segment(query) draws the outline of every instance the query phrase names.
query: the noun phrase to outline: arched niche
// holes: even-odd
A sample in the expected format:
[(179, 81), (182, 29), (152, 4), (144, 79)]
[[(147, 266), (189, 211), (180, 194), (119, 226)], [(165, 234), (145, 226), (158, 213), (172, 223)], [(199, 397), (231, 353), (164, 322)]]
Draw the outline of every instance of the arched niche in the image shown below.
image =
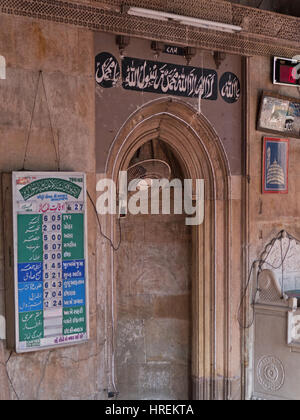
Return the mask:
[[(119, 172), (127, 169), (132, 158), (138, 149), (148, 141), (158, 138), (170, 147), (178, 160), (186, 179), (205, 179), (205, 219), (203, 224), (193, 228), (193, 315), (192, 374), (194, 399), (224, 399), (231, 398), (231, 378), (235, 375), (231, 369), (232, 357), (232, 349), (231, 272), (231, 179), (228, 161), (222, 144), (217, 134), (206, 118), (192, 107), (181, 101), (168, 98), (148, 103), (131, 115), (121, 128), (110, 149), (104, 176), (113, 179), (117, 185)], [(108, 327), (107, 334), (111, 336), (112, 348), (108, 350), (108, 358), (111, 362), (112, 381), (114, 385), (114, 330), (117, 318), (115, 288), (115, 252), (108, 244), (103, 243), (102, 251), (103, 263), (105, 267), (108, 302), (112, 303), (108, 310)], [(118, 242), (118, 220), (116, 216), (104, 216), (102, 220), (103, 228), (107, 236), (113, 239), (114, 244)]]

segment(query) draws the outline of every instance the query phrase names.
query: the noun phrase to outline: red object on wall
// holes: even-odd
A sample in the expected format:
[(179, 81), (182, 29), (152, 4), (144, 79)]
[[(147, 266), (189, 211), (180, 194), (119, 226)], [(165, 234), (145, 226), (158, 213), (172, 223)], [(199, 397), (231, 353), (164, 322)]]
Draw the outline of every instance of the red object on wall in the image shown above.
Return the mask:
[(278, 84), (290, 86), (296, 86), (294, 87), (300, 86), (300, 72), (299, 74), (300, 66), (300, 61), (295, 58), (293, 59), (274, 57), (273, 70), (273, 83)]
[(293, 66), (281, 65), (280, 68), (280, 82), (287, 83), (292, 83), (296, 85), (297, 84), (297, 80), (293, 77), (293, 72), (294, 68)]

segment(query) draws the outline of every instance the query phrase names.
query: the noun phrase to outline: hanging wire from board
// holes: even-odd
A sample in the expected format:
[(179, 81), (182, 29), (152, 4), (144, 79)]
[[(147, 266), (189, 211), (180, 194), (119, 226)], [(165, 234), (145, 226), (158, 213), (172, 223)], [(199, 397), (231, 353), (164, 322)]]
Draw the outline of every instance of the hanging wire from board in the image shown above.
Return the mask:
[(51, 115), (49, 103), (44, 78), (42, 70), (39, 71), (38, 79), (36, 85), (36, 90), (35, 92), (33, 106), (31, 115), (29, 128), (27, 136), (23, 161), (23, 166), (22, 170), (26, 170), (25, 167), (27, 160), (28, 156), (28, 149), (30, 141), (33, 123), (33, 121), (37, 100), (40, 83), (42, 81), (42, 86), (46, 101), (48, 115), (50, 124), (50, 128), (52, 137), (52, 142), (55, 153), (56, 158), (57, 170), (60, 171), (60, 164), (59, 147), (56, 147), (55, 140), (54, 129), (52, 120)]

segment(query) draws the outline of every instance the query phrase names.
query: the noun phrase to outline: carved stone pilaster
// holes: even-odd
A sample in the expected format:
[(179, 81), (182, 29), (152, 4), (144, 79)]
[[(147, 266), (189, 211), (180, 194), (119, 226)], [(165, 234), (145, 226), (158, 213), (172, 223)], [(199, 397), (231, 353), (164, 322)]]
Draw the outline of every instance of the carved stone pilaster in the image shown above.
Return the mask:
[(241, 400), (241, 386), (240, 379), (235, 379), (221, 378), (213, 379), (197, 378), (193, 377), (193, 400)]

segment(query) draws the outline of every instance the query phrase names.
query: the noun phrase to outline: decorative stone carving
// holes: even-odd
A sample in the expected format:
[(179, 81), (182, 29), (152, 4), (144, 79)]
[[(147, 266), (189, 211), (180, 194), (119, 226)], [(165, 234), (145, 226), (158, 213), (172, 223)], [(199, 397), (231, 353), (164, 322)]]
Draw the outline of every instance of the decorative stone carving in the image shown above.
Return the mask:
[[(194, 259), (193, 288), (193, 307), (192, 311), (193, 329), (192, 371), (193, 383), (193, 394), (195, 399), (214, 399), (218, 388), (223, 399), (231, 399), (231, 390), (228, 386), (229, 381), (228, 374), (233, 353), (239, 357), (237, 349), (231, 341), (230, 331), (234, 324), (230, 325), (232, 305), (230, 305), (231, 278), (230, 274), (231, 248), (230, 234), (231, 226), (229, 191), (230, 191), (230, 171), (224, 149), (216, 133), (203, 115), (196, 113), (194, 108), (178, 100), (168, 98), (153, 101), (134, 113), (119, 132), (112, 145), (106, 167), (106, 175), (117, 182), (119, 170), (127, 170), (132, 158), (138, 149), (149, 140), (158, 139), (166, 144), (177, 155), (185, 179), (205, 179), (205, 211), (206, 217), (204, 230), (202, 225), (193, 230), (193, 249), (191, 253)], [(221, 347), (224, 365), (219, 367), (218, 375), (212, 367), (213, 359)], [(107, 255), (115, 274), (117, 267), (116, 254), (109, 248)], [(110, 237), (114, 237), (116, 230), (116, 220), (112, 219), (107, 225), (112, 229), (106, 233)], [(135, 289), (141, 297), (147, 291), (141, 281), (135, 285)], [(221, 288), (222, 292), (218, 293), (219, 304), (206, 296), (214, 297)], [(155, 277), (150, 272), (148, 289), (155, 286), (151, 279)], [(214, 385), (205, 387), (200, 386), (198, 381)], [(217, 312), (227, 314), (223, 317), (215, 317)], [(176, 285), (178, 292), (182, 289), (180, 282)], [(169, 272), (167, 282), (173, 282)], [(222, 375), (220, 386), (215, 385)], [(221, 260), (224, 264), (215, 264)], [(218, 232), (217, 239), (214, 231)]]
[(271, 287), (272, 280), (271, 282), (271, 277), (267, 271), (268, 270), (264, 270), (259, 276), (259, 285), (260, 289), (265, 290), (269, 289), (270, 285)]
[(264, 252), (261, 256), (260, 270), (262, 271), (259, 277), (260, 288), (264, 290), (266, 289), (262, 286), (265, 284), (263, 272), (267, 271), (271, 271), (277, 280), (275, 286), (280, 286), (282, 293), (289, 291), (300, 289), (300, 244), (286, 232), (281, 232), (281, 234), (270, 243), (267, 246)]
[(274, 243), (273, 247), (271, 251), (268, 255), (265, 261), (265, 268), (271, 268), (276, 271), (282, 269), (280, 267), (282, 259), (284, 259), (284, 267), (287, 272), (291, 272), (300, 271), (300, 245), (295, 240), (289, 239), (288, 237), (284, 237), (281, 239), (277, 239)]
[(0, 12), (17, 16), (24, 16), (61, 23), (74, 25), (80, 27), (112, 33), (137, 36), (148, 39), (175, 43), (179, 42), (191, 46), (244, 55), (255, 55), (293, 57), (299, 53), (298, 49), (299, 19), (287, 16), (214, 0), (208, 2), (204, 0), (191, 1), (187, 0), (174, 0), (170, 3), (163, 0), (130, 0), (125, 3), (129, 6), (136, 6), (162, 10), (210, 20), (219, 21), (244, 26), (242, 33), (237, 35), (233, 34), (188, 27), (171, 22), (155, 22), (121, 13), (122, 0), (113, 1), (103, 0), (91, 3), (87, 0), (81, 2), (52, 0), (29, 1), (19, 0), (0, 0)]
[(281, 302), (282, 292), (281, 288), (281, 284), (276, 277), (273, 271), (269, 270), (264, 270), (259, 274), (258, 279), (259, 295), (259, 299), (258, 299), (260, 303), (265, 302)]
[(266, 391), (271, 392), (276, 392), (280, 390), (284, 384), (285, 380), (285, 373), (283, 365), (279, 359), (274, 356), (264, 356), (259, 360), (257, 368), (257, 378), (259, 383)]

